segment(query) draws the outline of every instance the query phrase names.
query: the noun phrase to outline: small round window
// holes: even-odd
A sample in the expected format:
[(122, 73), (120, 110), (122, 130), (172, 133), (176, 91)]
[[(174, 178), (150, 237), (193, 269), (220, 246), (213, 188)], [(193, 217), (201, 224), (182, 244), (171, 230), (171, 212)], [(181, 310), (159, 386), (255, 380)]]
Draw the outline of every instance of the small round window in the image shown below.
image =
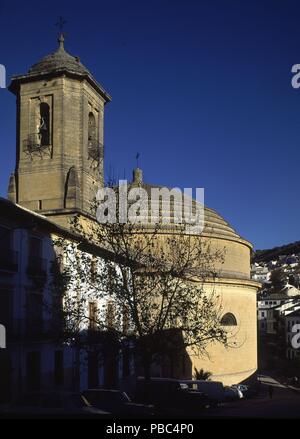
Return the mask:
[(237, 326), (237, 321), (235, 317), (232, 313), (225, 313), (221, 319), (221, 325), (224, 326)]

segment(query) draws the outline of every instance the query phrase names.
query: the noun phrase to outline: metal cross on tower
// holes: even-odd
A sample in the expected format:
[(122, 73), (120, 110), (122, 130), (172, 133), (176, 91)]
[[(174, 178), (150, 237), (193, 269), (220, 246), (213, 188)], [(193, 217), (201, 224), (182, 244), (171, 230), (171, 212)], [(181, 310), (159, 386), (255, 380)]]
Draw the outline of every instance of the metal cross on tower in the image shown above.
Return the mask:
[(59, 17), (59, 21), (54, 25), (57, 26), (59, 30), (58, 41), (60, 49), (64, 49), (64, 42), (66, 34), (64, 33), (63, 32), (64, 27), (67, 22), (62, 16)]
[(137, 152), (136, 157), (136, 167), (139, 168), (139, 162), (140, 154), (141, 153)]
[(64, 27), (67, 22), (62, 16), (59, 17), (59, 21), (54, 25), (58, 27), (60, 34), (63, 32)]

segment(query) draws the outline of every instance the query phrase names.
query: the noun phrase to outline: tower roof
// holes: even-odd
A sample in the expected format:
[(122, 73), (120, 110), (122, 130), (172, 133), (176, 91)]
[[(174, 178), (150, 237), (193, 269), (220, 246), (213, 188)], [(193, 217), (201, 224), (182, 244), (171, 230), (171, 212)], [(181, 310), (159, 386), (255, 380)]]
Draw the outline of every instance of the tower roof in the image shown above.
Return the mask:
[(33, 74), (52, 73), (58, 71), (67, 71), (84, 75), (85, 74), (91, 75), (88, 69), (80, 62), (79, 57), (73, 56), (66, 51), (64, 47), (64, 38), (62, 34), (58, 38), (59, 45), (58, 49), (54, 52), (44, 57), (30, 68), (28, 72), (29, 74)]
[(43, 58), (32, 66), (30, 68), (27, 74), (15, 76), (12, 79), (12, 83), (10, 87), (11, 91), (14, 91), (16, 83), (21, 82), (25, 82), (29, 80), (33, 80), (42, 76), (57, 75), (64, 73), (73, 76), (86, 78), (91, 84), (104, 98), (106, 102), (111, 101), (111, 97), (95, 79), (90, 72), (80, 61), (79, 57), (69, 54), (64, 47), (64, 37), (62, 33), (58, 39), (59, 46), (56, 51), (51, 53)]

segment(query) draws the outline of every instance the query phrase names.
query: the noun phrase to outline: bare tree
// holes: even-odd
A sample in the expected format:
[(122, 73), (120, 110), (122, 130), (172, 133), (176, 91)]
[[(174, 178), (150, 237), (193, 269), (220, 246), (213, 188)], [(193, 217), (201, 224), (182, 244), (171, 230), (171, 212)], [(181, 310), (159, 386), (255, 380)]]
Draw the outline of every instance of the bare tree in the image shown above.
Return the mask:
[[(73, 229), (81, 239), (80, 244), (60, 238), (56, 240), (55, 245), (59, 255), (63, 255), (64, 263), (59, 262), (59, 275), (56, 279), (55, 290), (60, 292), (64, 304), (63, 313), (69, 339), (83, 332), (83, 324), (103, 333), (110, 332), (121, 343), (130, 343), (143, 366), (145, 379), (149, 381), (151, 374), (151, 364), (168, 355), (172, 365), (176, 357), (188, 351), (190, 355), (200, 356), (207, 354), (207, 345), (217, 342), (227, 346), (227, 334), (221, 324), (221, 305), (220, 298), (215, 291), (214, 284), (217, 274), (216, 265), (222, 264), (224, 257), (224, 250), (214, 250), (207, 238), (186, 234), (184, 227), (179, 226), (167, 229), (160, 224), (155, 227), (129, 223), (99, 224), (95, 222), (82, 222), (78, 216), (73, 222)], [(97, 311), (90, 315), (87, 304), (97, 299)], [(92, 242), (93, 250), (89, 249)]]

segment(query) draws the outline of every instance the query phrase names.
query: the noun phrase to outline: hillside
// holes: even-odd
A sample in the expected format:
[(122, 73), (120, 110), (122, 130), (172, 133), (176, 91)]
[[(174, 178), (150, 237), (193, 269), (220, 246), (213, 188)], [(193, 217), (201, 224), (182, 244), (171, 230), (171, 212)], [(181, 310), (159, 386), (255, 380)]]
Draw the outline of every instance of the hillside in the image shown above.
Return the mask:
[(279, 256), (283, 255), (300, 254), (300, 241), (296, 241), (296, 242), (285, 245), (279, 247), (275, 247), (271, 249), (262, 250), (258, 250), (254, 253), (252, 258), (252, 262), (268, 262), (272, 260), (277, 260)]

